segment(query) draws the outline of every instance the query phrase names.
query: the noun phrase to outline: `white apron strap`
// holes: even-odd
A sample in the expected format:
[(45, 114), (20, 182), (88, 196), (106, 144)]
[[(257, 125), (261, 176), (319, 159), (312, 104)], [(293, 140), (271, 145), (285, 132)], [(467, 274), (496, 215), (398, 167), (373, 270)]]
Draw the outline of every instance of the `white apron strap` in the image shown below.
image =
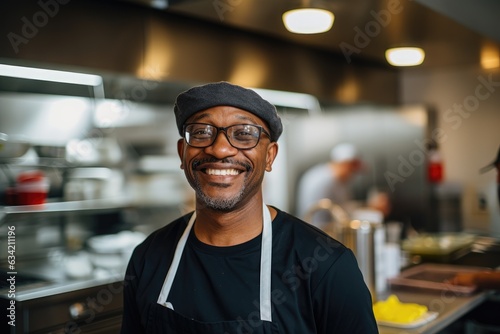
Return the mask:
[(167, 298), (173, 283), (180, 261), (182, 254), (190, 232), (196, 218), (196, 212), (194, 212), (176, 247), (173, 259), (164, 281), (157, 303), (172, 309), (171, 303), (167, 303)]
[(272, 227), (270, 211), (264, 203), (263, 208), (263, 229), (262, 236), (261, 257), (260, 280), (260, 312), (261, 320), (272, 322), (271, 305), (271, 278), (272, 256)]

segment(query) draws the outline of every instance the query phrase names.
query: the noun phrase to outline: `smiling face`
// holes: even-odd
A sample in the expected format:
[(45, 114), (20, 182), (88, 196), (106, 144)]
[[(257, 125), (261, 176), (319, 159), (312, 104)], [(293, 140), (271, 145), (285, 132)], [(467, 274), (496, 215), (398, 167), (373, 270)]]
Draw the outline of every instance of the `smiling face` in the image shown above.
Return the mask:
[[(188, 181), (196, 193), (197, 206), (202, 205), (215, 210), (228, 211), (254, 200), (262, 201), (261, 186), (265, 171), (270, 171), (278, 150), (277, 142), (271, 142), (268, 137), (262, 134), (256, 147), (245, 150), (238, 149), (230, 145), (223, 131), (220, 131), (212, 145), (204, 148), (190, 147), (184, 139), (178, 141), (178, 150), (181, 161), (181, 167), (184, 171)], [(262, 126), (265, 130), (269, 131), (265, 122), (253, 114), (244, 110), (227, 106), (217, 106), (197, 113), (189, 118), (185, 123), (204, 123), (213, 125), (217, 127), (226, 127), (238, 124), (253, 124)]]

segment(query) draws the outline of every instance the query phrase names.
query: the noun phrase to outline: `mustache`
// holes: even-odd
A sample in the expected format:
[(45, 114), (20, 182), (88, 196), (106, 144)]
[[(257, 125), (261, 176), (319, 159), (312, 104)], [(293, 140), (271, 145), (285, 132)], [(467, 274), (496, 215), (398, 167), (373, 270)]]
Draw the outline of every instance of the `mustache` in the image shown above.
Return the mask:
[(242, 162), (229, 158), (222, 159), (222, 160), (218, 159), (211, 157), (213, 158), (206, 158), (194, 160), (191, 165), (192, 169), (196, 169), (201, 165), (205, 163), (217, 163), (215, 162), (226, 163), (236, 165), (243, 167), (247, 172), (251, 170), (252, 169), (250, 164)]

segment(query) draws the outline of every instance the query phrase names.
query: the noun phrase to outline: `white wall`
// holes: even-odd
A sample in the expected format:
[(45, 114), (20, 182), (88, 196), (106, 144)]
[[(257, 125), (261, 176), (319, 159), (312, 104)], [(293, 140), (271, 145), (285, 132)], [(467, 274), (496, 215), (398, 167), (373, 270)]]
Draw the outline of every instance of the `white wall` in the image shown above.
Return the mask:
[[(401, 83), (401, 100), (404, 104), (423, 103), (435, 108), (437, 112), (437, 123), (433, 130), (440, 129), (444, 135), (438, 139), (445, 161), (445, 181), (460, 182), (463, 187), (462, 204), (463, 222), (465, 230), (476, 230), (500, 235), (500, 211), (495, 192), (496, 170), (480, 174), (479, 169), (492, 161), (496, 157), (500, 144), (500, 69), (487, 71), (470, 67), (457, 68), (429, 69), (428, 70), (410, 69), (403, 72)], [(477, 200), (479, 196), (486, 196), (491, 207), (486, 210), (481, 210)]]

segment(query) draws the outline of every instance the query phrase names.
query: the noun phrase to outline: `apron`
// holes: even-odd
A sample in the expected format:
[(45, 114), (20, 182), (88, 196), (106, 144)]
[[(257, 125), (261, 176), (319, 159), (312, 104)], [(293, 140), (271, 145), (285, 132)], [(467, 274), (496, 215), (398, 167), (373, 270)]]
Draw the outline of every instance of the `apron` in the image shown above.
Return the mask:
[(175, 277), (187, 239), (196, 218), (196, 212), (194, 212), (186, 228), (177, 245), (171, 265), (166, 275), (165, 280), (158, 298), (157, 304), (153, 305), (149, 311), (149, 315), (147, 327), (147, 333), (192, 334), (261, 334), (276, 334), (280, 333), (278, 325), (272, 322), (271, 301), (271, 272), (272, 250), (272, 225), (270, 212), (266, 205), (263, 205), (263, 226), (261, 252), (260, 277), (260, 320), (252, 318), (238, 320), (215, 322), (201, 322), (193, 319), (187, 318), (175, 312), (172, 305), (167, 299)]

